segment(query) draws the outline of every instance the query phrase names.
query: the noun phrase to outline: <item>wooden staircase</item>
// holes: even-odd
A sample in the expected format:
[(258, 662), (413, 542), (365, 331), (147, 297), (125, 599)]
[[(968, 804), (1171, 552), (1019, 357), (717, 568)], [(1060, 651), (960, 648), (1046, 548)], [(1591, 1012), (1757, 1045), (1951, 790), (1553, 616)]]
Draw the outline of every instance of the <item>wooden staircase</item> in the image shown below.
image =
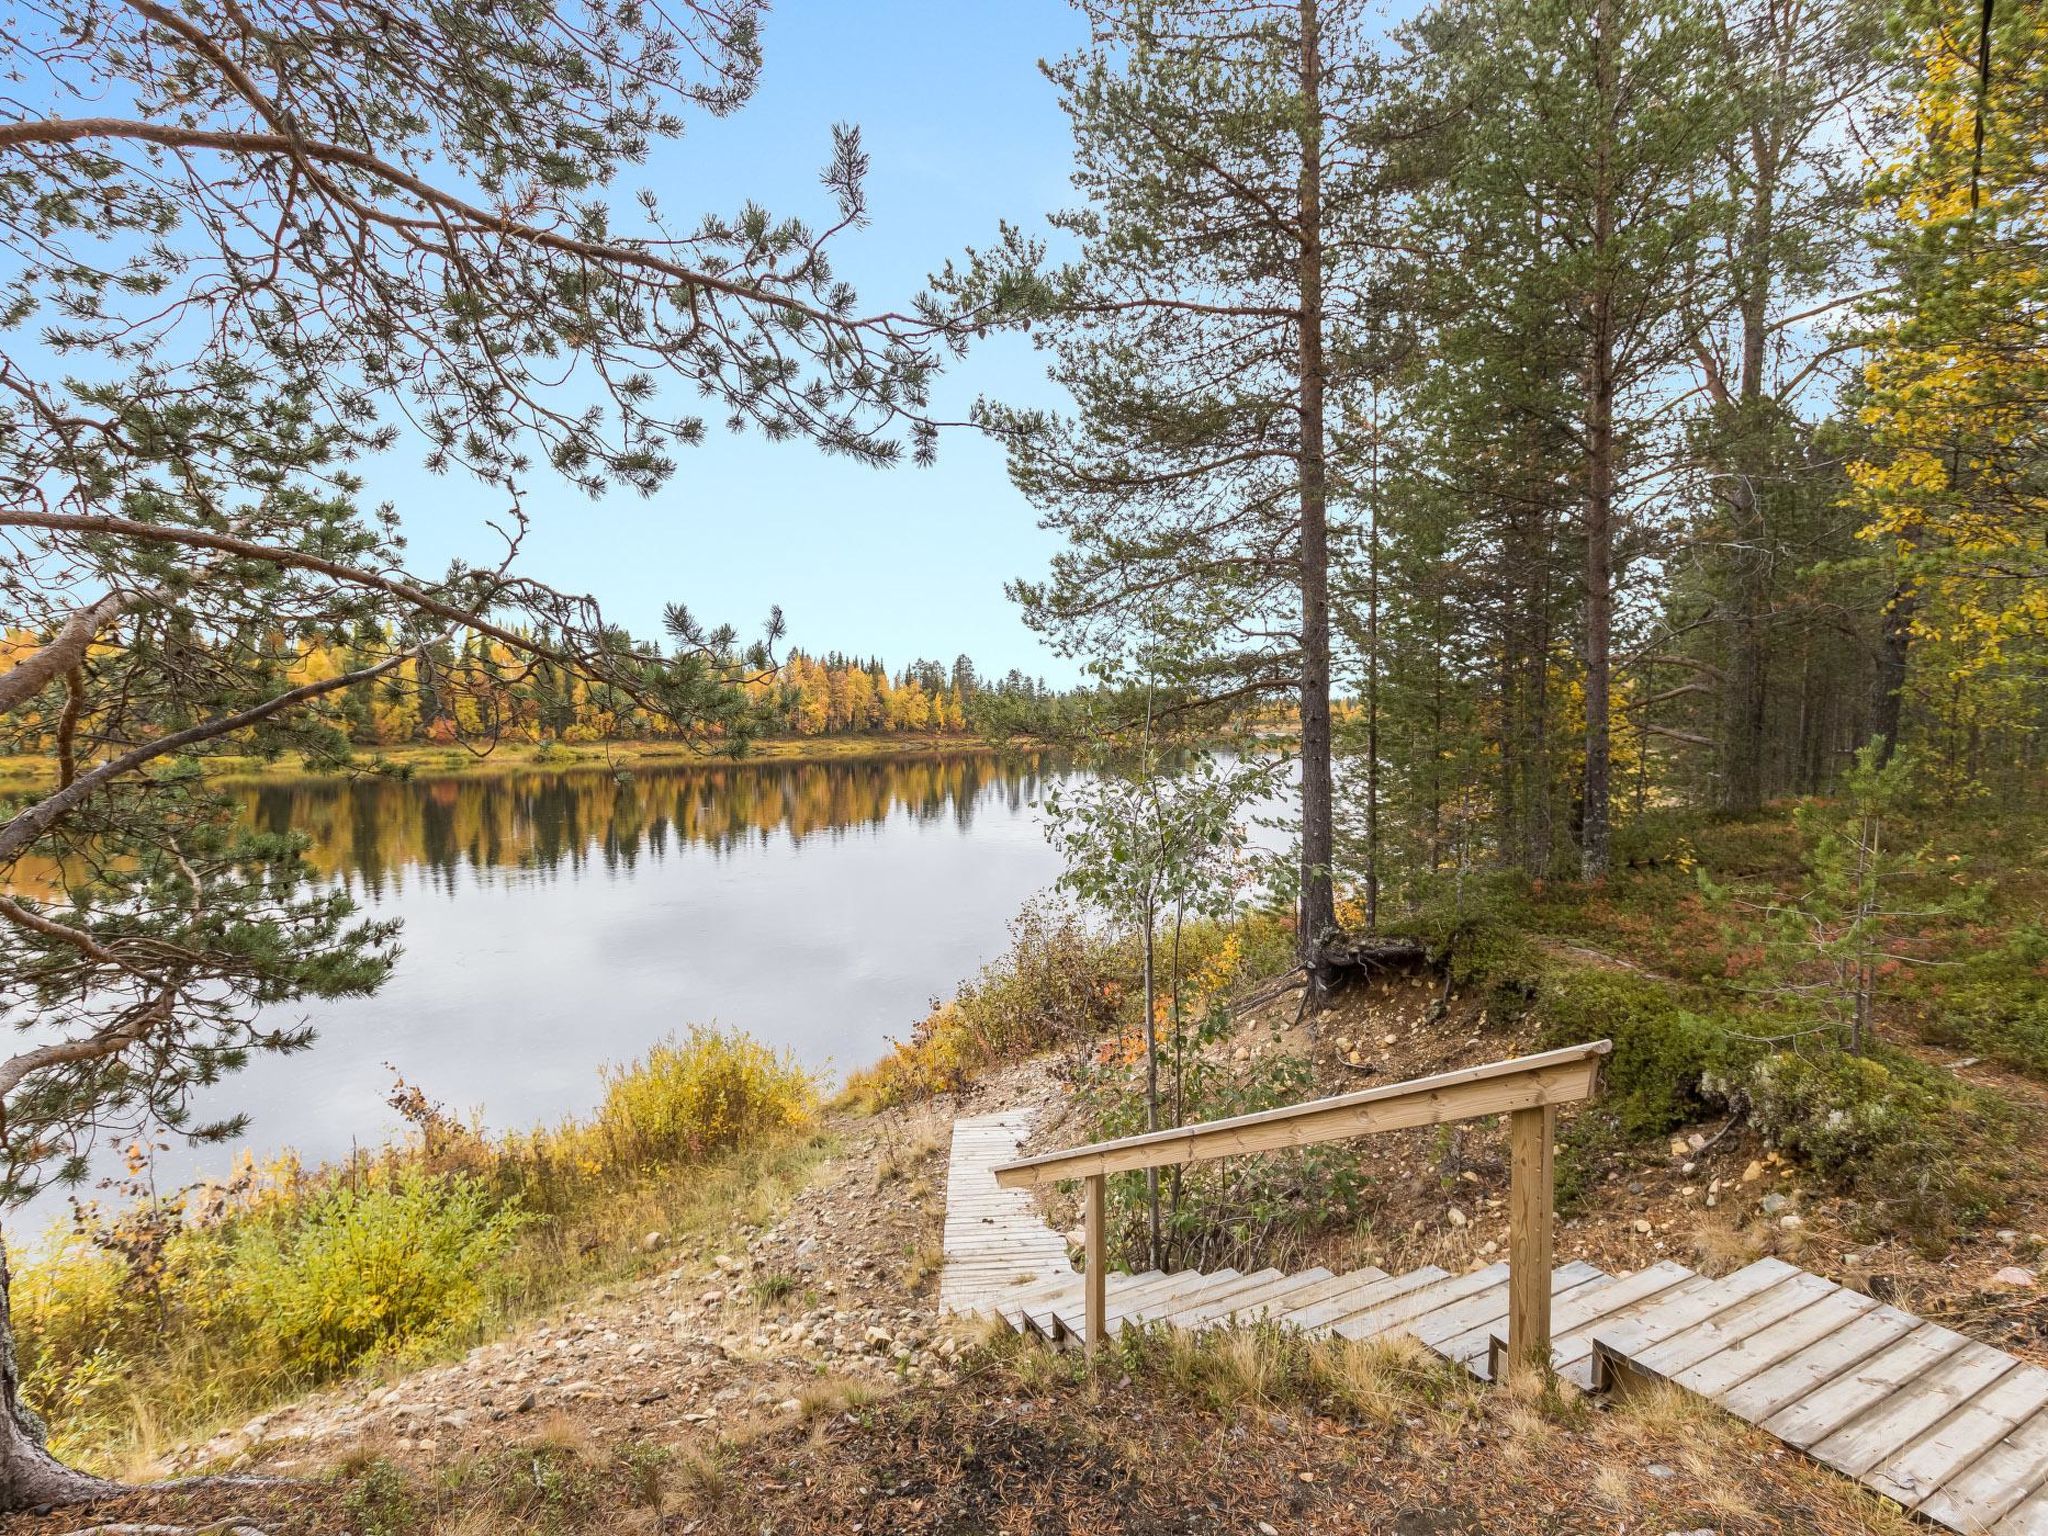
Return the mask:
[[(2048, 1372), (1773, 1258), (1715, 1280), (1670, 1261), (1619, 1277), (1578, 1261), (1550, 1268), (1544, 1335), (1556, 1373), (1588, 1390), (1626, 1390), (1635, 1383), (1662, 1379), (1688, 1389), (1949, 1530), (1995, 1536), (2048, 1536)], [(1195, 1331), (1263, 1323), (1322, 1337), (1361, 1339), (1405, 1335), (1485, 1380), (1504, 1367), (1513, 1299), (1509, 1264), (1496, 1264), (1456, 1276), (1432, 1265), (1397, 1276), (1369, 1267), (1335, 1275), (1328, 1269), (1102, 1274), (1096, 1338), (1124, 1327), (1164, 1326)], [(1090, 1338), (1088, 1279), (1067, 1260), (1064, 1240), (1045, 1227), (1027, 1190), (999, 1185), (997, 1169), (1011, 1170), (1026, 1123), (1016, 1114), (964, 1118), (955, 1123), (941, 1312), (994, 1318), (1060, 1348)]]

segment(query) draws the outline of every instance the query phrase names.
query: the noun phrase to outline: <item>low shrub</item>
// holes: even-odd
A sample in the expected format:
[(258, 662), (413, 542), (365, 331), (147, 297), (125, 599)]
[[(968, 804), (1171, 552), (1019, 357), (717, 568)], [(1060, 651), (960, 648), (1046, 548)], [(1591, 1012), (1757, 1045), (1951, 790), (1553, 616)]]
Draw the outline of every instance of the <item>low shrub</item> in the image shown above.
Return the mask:
[(1605, 1110), (1628, 1138), (1654, 1137), (1707, 1111), (1716, 1101), (1703, 1085), (1709, 1074), (1724, 1070), (1740, 1052), (1740, 1044), (1712, 1019), (1687, 1009), (1683, 991), (1655, 978), (1588, 968), (1555, 968), (1540, 981), (1535, 1006), (1541, 1022), (1538, 1048), (1552, 1048), (1604, 1039), (1615, 1046), (1604, 1068)]
[(765, 1220), (821, 1154), (826, 1142), (811, 1132), (816, 1086), (786, 1059), (740, 1036), (698, 1028), (605, 1077), (605, 1101), (597, 1117), (497, 1139), (463, 1124), (402, 1080), (390, 1100), (414, 1127), (407, 1139), (339, 1166), (306, 1171), (289, 1158), (157, 1199), (144, 1178), (118, 1186), (133, 1203), (110, 1213), (84, 1202), (73, 1224), (16, 1261), (11, 1303), (26, 1397), (51, 1422), (53, 1445), (69, 1459), (118, 1471), (127, 1452), (205, 1433), (315, 1382), (384, 1359), (412, 1362), (461, 1346), (501, 1318), (544, 1305), (601, 1277), (636, 1274), (674, 1259), (642, 1247), (646, 1232), (722, 1231), (735, 1220)]
[(250, 1334), (282, 1370), (327, 1377), (373, 1355), (415, 1359), (476, 1330), (487, 1312), (489, 1276), (510, 1250), (524, 1219), (515, 1202), (494, 1206), (480, 1182), (469, 1177), (439, 1178), (409, 1168), (392, 1179), (377, 1179), (360, 1188), (342, 1182), (320, 1190), (277, 1219), (239, 1224), (230, 1238), (229, 1291), (248, 1313)]
[(1952, 1046), (2040, 1079), (2048, 1080), (2048, 931), (2028, 924), (2002, 942), (1975, 949), (1960, 961), (1955, 976), (1943, 975), (1932, 981), (1915, 1007), (1917, 1032), (1930, 1042)]
[(605, 1093), (596, 1124), (611, 1143), (612, 1155), (629, 1163), (649, 1166), (698, 1160), (809, 1123), (817, 1106), (817, 1082), (786, 1053), (776, 1052), (743, 1035), (695, 1025), (682, 1040), (671, 1038), (624, 1068), (603, 1070)]
[(1933, 1235), (1995, 1209), (2007, 1170), (1998, 1147), (2011, 1145), (2010, 1110), (1899, 1053), (1852, 1055), (1837, 1049), (1806, 1053), (1783, 1051), (1764, 1056), (1723, 1092), (1746, 1094), (1752, 1123), (1773, 1145), (1843, 1188), (1874, 1201), (1882, 1225)]

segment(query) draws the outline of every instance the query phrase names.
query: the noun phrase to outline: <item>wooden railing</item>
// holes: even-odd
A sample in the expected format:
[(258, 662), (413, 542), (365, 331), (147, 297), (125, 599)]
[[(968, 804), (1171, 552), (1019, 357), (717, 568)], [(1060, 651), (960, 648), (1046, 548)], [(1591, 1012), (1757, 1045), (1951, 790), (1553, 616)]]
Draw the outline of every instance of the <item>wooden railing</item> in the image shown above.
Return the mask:
[(1085, 1341), (1092, 1350), (1105, 1336), (1106, 1291), (1105, 1220), (1106, 1177), (1113, 1173), (1175, 1166), (1338, 1141), (1381, 1132), (1508, 1114), (1511, 1146), (1508, 1355), (1512, 1363), (1549, 1361), (1555, 1106), (1591, 1098), (1598, 1092), (1601, 1061), (1612, 1049), (1605, 1040), (1252, 1114), (1152, 1132), (1012, 1161), (994, 1170), (999, 1186), (1024, 1189), (1077, 1178), (1085, 1182)]

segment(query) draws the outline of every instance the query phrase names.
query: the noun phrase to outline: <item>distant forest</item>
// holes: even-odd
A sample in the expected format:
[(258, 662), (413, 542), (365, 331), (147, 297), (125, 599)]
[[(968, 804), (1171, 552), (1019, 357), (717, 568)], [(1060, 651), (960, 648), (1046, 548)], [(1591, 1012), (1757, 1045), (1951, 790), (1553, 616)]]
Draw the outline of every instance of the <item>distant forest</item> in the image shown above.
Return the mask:
[[(625, 690), (593, 682), (544, 658), (524, 657), (494, 638), (469, 632), (459, 640), (435, 647), (383, 677), (342, 688), (321, 701), (326, 720), (353, 746), (381, 746), (497, 739), (534, 743), (658, 739), (681, 734), (672, 721), (659, 718)], [(815, 656), (798, 648), (779, 661), (733, 659), (725, 670), (748, 700), (748, 710), (730, 724), (710, 727), (710, 735), (737, 729), (760, 735), (965, 734), (975, 729), (982, 712), (998, 706), (1015, 712), (1061, 696), (1047, 684), (1013, 669), (999, 679), (984, 680), (964, 653), (949, 664), (922, 658), (894, 671), (877, 658), (855, 658), (836, 651)], [(389, 648), (385, 639), (370, 647), (317, 639), (299, 643), (280, 674), (294, 688), (339, 677), (360, 667), (362, 655)], [(63, 721), (55, 714), (20, 738), (26, 749), (53, 749)], [(0, 642), (0, 664), (38, 643), (26, 634)]]

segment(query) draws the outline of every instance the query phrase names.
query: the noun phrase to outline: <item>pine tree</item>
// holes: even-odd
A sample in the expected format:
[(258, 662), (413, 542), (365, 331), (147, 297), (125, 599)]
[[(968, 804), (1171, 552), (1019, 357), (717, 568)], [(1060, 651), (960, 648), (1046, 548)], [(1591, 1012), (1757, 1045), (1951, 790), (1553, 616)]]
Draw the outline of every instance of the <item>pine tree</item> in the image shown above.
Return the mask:
[(1208, 704), (1290, 699), (1299, 715), (1301, 768), (1300, 953), (1319, 972), (1334, 928), (1330, 574), (1352, 535), (1330, 480), (1331, 434), (1365, 380), (1354, 340), (1369, 324), (1385, 247), (1390, 184), (1373, 11), (1358, 0), (1228, 0), (1222, 4), (1089, 1), (1093, 46), (1047, 67), (1073, 129), (1081, 207), (1052, 219), (1080, 248), (1072, 264), (1046, 272), (1041, 247), (1015, 233), (950, 283), (964, 307), (1029, 321), (1077, 409), (1072, 416), (989, 405), (979, 419), (1008, 445), (1012, 477), (1066, 543), (1047, 580), (1012, 587), (1031, 626), (1113, 677), (1142, 677)]

